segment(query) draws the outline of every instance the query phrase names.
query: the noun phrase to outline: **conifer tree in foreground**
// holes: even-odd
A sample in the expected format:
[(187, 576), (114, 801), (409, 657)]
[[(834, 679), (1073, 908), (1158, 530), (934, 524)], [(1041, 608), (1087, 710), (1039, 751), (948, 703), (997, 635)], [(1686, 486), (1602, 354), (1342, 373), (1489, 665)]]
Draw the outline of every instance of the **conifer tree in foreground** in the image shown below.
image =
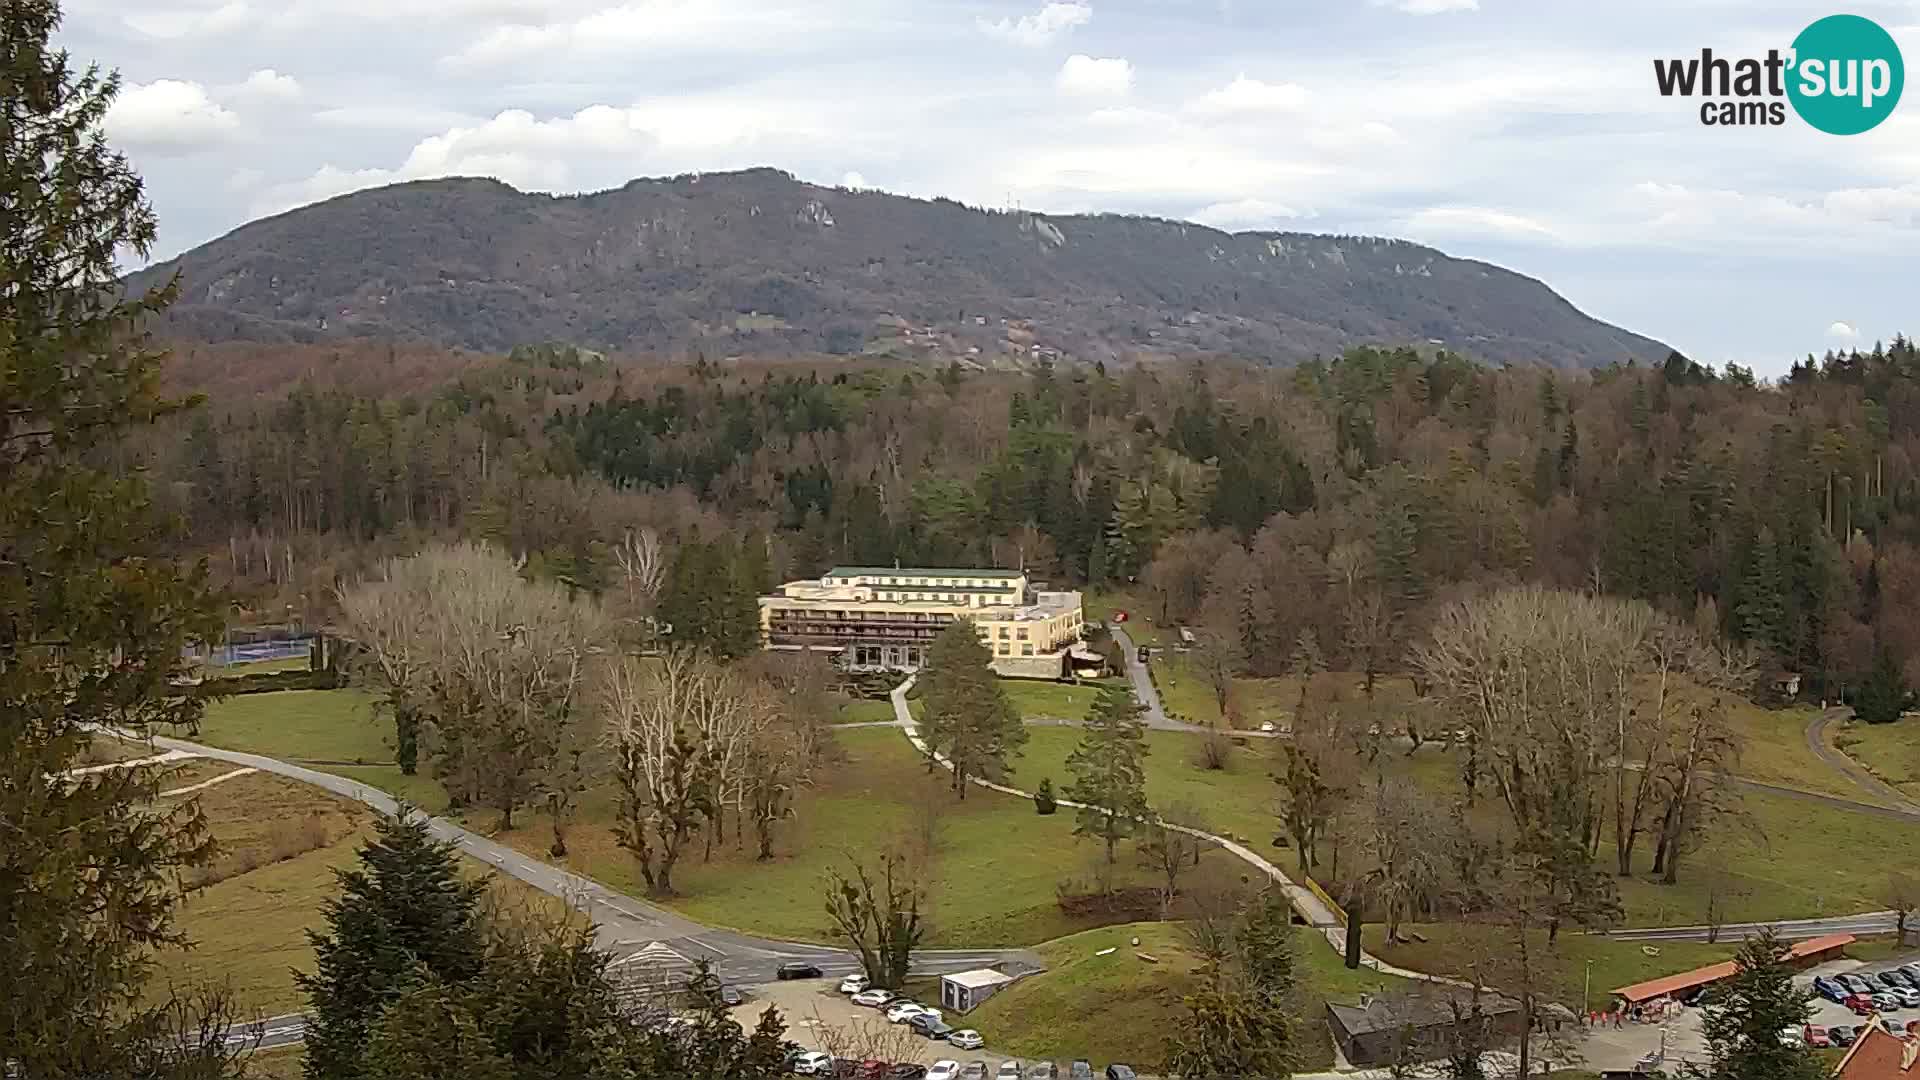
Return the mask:
[(172, 288), (128, 297), (118, 289), (118, 258), (146, 254), (156, 235), (139, 177), (99, 134), (119, 80), (92, 67), (78, 72), (50, 40), (61, 18), (54, 0), (0, 0), (0, 973), (0, 1052), (13, 1076), (218, 1077), (234, 1071), (219, 1000), (152, 1002), (145, 990), (156, 950), (182, 944), (172, 922), (181, 872), (205, 863), (212, 850), (204, 821), (191, 801), (156, 809), (160, 769), (131, 767), (68, 778), (100, 722), (140, 731), (191, 729), (204, 703), (170, 690), (187, 673), (182, 646), (218, 635), (221, 621), (204, 569), (165, 558), (174, 525), (154, 510), (142, 480), (109, 472), (100, 463), (128, 432), (179, 406), (157, 392), (161, 353), (143, 335), (140, 323), (172, 301)]

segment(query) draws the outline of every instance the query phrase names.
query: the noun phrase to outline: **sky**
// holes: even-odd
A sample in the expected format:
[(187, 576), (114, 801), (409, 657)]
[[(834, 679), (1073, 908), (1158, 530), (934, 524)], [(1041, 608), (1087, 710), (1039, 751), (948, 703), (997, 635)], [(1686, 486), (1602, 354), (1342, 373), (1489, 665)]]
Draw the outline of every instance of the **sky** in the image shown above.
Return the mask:
[(1658, 95), (1653, 59), (1785, 49), (1806, 24), (1841, 9), (1876, 20), (1920, 64), (1920, 0), (1856, 3), (1845, 9), (1767, 0), (756, 0), (66, 0), (61, 42), (78, 58), (119, 70), (124, 83), (105, 130), (143, 174), (162, 226), (155, 258), (170, 257), (259, 217), (391, 181), (453, 175), (492, 175), (526, 191), (592, 191), (648, 176), (771, 165), (818, 183), (1057, 213), (1111, 211), (1195, 220), (1222, 228), (1370, 234), (1409, 239), (1539, 277), (1588, 313), (1663, 340), (1704, 363), (1737, 362), (1777, 376), (1797, 357), (1920, 331), (1913, 303), (1920, 266), (1920, 89), (1865, 135), (1827, 136), (1790, 115), (1784, 127), (1703, 127), (1696, 102)]

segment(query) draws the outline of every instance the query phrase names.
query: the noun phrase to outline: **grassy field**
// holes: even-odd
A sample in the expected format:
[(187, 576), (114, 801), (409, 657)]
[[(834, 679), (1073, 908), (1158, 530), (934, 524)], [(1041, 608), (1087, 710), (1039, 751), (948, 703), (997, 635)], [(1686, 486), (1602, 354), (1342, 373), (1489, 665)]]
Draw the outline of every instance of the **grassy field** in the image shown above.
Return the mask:
[[(995, 1051), (1022, 1057), (1062, 1060), (1085, 1057), (1098, 1067), (1116, 1061), (1155, 1071), (1164, 1059), (1166, 1035), (1177, 1027), (1183, 1011), (1180, 998), (1197, 985), (1198, 962), (1179, 923), (1152, 922), (1096, 929), (1042, 944), (1036, 948), (1049, 970), (1005, 989), (966, 1016), (965, 1023), (980, 1030)], [(1369, 971), (1347, 972), (1331, 949), (1301, 933), (1294, 944), (1302, 985), (1301, 1016), (1310, 1022), (1302, 1069), (1322, 1068), (1332, 1064), (1331, 1040), (1321, 1022), (1326, 1001), (1352, 1002), (1363, 992), (1390, 989), (1404, 981)], [(1155, 957), (1155, 963), (1140, 959), (1139, 952)]]
[(1012, 679), (1003, 679), (1001, 684), (1010, 701), (1023, 717), (1083, 721), (1101, 687), (1112, 685), (1125, 685), (1116, 680), (1097, 680), (1078, 684)]
[(1920, 720), (1909, 718), (1891, 724), (1877, 725), (1850, 721), (1833, 731), (1836, 745), (1878, 777), (1915, 801), (1920, 801)]
[[(799, 796), (795, 818), (781, 827), (774, 861), (759, 864), (729, 836), (706, 861), (703, 840), (696, 840), (675, 870), (673, 907), (704, 922), (788, 938), (822, 940), (831, 937), (821, 902), (821, 876), (829, 866), (845, 866), (847, 855), (866, 858), (893, 844), (916, 854), (916, 879), (926, 886), (931, 905), (931, 945), (1027, 945), (1086, 928), (1089, 922), (1062, 914), (1054, 887), (1065, 879), (1089, 880), (1096, 848), (1072, 836), (1072, 815), (1037, 816), (1032, 802), (973, 788), (964, 802), (955, 799), (945, 772), (929, 775), (921, 758), (898, 732), (878, 728), (839, 733), (846, 758)], [(638, 895), (644, 887), (630, 856), (618, 848), (607, 826), (614, 810), (610, 791), (591, 792), (569, 837), (568, 867)], [(537, 813), (500, 840), (543, 859), (550, 837), (545, 818)], [(1116, 884), (1149, 884), (1147, 874), (1123, 851)], [(1209, 858), (1224, 867), (1225, 855)]]
[[(1207, 770), (1195, 762), (1202, 738), (1184, 733), (1152, 731), (1147, 733), (1147, 795), (1152, 806), (1164, 812), (1181, 803), (1197, 810), (1207, 826), (1265, 845), (1279, 826), (1272, 810), (1280, 791), (1271, 777), (1273, 740), (1244, 740), (1248, 745), (1234, 749), (1224, 770)], [(1061, 727), (1030, 727), (1029, 740), (1009, 782), (1025, 790), (1034, 790), (1043, 777), (1050, 777), (1059, 792), (1071, 781), (1064, 761), (1081, 738), (1081, 730)]]
[(206, 711), (196, 740), (215, 747), (262, 752), (291, 761), (360, 764), (392, 763), (392, 726), (374, 715), (374, 697), (360, 690), (296, 690), (234, 696), (212, 703)]
[(1127, 611), (1129, 618), (1121, 627), (1137, 645), (1157, 646), (1163, 644), (1161, 630), (1152, 620), (1153, 606), (1133, 593), (1119, 590), (1083, 593), (1083, 608), (1085, 620), (1089, 623), (1108, 623), (1116, 610)]
[(852, 700), (842, 704), (835, 716), (834, 723), (892, 722), (894, 718), (891, 700)]
[[(1574, 933), (1562, 933), (1550, 948), (1544, 931), (1530, 935), (1530, 953), (1542, 960), (1549, 997), (1577, 1010), (1591, 961), (1591, 1008), (1605, 1008), (1610, 990), (1731, 958), (1736, 945), (1662, 941), (1650, 946), (1656, 953), (1650, 956), (1640, 944)], [(1367, 925), (1362, 938), (1368, 951), (1396, 965), (1430, 973), (1472, 978), (1476, 961), (1514, 955), (1516, 950), (1504, 930), (1476, 925), (1444, 924), (1405, 927), (1427, 940), (1387, 944), (1383, 926)], [(1494, 981), (1513, 978), (1506, 970), (1483, 970), (1481, 976)]]
[[(1169, 714), (1200, 724), (1218, 723), (1222, 717), (1212, 690), (1203, 677), (1192, 669), (1185, 657), (1177, 654), (1160, 654), (1150, 662), (1156, 687)], [(1300, 679), (1290, 676), (1270, 678), (1235, 678), (1230, 704), (1240, 728), (1256, 729), (1266, 721), (1283, 730), (1290, 728), (1299, 703)], [(1375, 702), (1389, 712), (1407, 709), (1417, 700), (1409, 677), (1382, 675), (1375, 679)], [(1364, 677), (1361, 673), (1343, 672), (1319, 675), (1315, 693), (1321, 695), (1332, 693), (1354, 701), (1362, 700)]]

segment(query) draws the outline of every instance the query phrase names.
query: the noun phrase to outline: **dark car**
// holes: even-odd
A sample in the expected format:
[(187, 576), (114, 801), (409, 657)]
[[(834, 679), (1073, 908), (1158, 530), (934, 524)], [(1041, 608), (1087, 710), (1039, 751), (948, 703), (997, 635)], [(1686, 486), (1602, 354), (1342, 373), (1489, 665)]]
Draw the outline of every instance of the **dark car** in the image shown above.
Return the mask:
[(719, 997), (722, 1003), (730, 1007), (744, 1004), (745, 997), (736, 987), (729, 985), (723, 985), (719, 991)]
[(822, 971), (817, 965), (805, 962), (788, 962), (780, 964), (776, 971), (776, 979), (785, 980), (809, 979), (821, 977)]
[(832, 1074), (837, 1080), (852, 1080), (859, 1075), (860, 1068), (862, 1063), (858, 1059), (846, 1058), (834, 1058)]
[(986, 1062), (981, 1060), (971, 1060), (964, 1066), (960, 1075), (960, 1080), (989, 1080), (990, 1074)]
[(890, 1067), (886, 1074), (888, 1080), (916, 1080), (927, 1075), (927, 1067), (917, 1063), (896, 1063)]
[(1110, 1064), (1104, 1071), (1105, 1080), (1138, 1080), (1135, 1072), (1130, 1066), (1123, 1064)]
[(1094, 1074), (1091, 1064), (1084, 1060), (1074, 1060), (1069, 1067), (1069, 1080), (1094, 1080)]
[(1834, 980), (1825, 976), (1816, 976), (1812, 982), (1812, 987), (1818, 995), (1835, 1003), (1843, 1003), (1848, 995), (1846, 988)]
[(1894, 988), (1907, 988), (1907, 984), (1899, 975), (1892, 971), (1883, 971), (1872, 974), (1871, 978), (1883, 987)]
[(1851, 1026), (1841, 1025), (1828, 1026), (1828, 1036), (1832, 1045), (1838, 1047), (1846, 1047), (1851, 1045), (1856, 1039), (1855, 1029)]
[(909, 1018), (908, 1023), (912, 1030), (931, 1040), (943, 1041), (957, 1029), (928, 1014), (918, 1014)]

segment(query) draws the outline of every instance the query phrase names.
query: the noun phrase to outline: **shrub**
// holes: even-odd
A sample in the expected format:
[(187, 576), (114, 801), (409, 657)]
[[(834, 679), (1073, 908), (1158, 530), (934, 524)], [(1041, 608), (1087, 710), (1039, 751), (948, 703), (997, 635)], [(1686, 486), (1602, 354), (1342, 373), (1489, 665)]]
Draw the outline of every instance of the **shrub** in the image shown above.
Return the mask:
[(1050, 777), (1042, 779), (1033, 797), (1036, 807), (1036, 812), (1040, 815), (1053, 815), (1057, 810), (1058, 804), (1054, 794)]

